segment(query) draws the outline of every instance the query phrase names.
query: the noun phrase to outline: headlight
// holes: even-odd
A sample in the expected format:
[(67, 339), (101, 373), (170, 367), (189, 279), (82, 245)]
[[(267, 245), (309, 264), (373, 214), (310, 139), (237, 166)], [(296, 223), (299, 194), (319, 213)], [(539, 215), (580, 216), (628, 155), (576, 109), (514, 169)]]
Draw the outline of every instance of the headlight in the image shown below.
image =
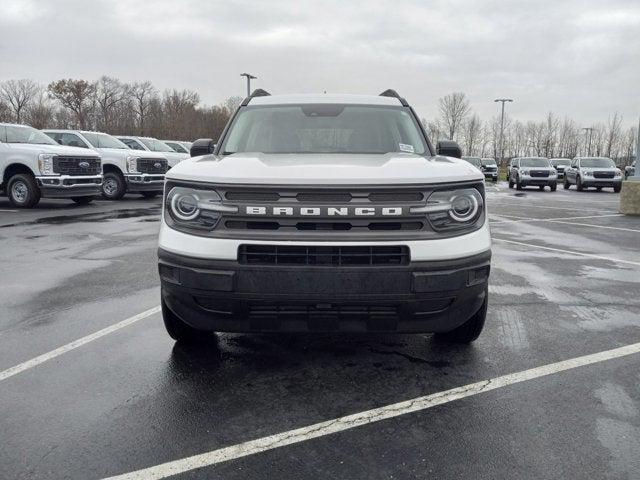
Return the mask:
[(581, 170), (583, 171), (581, 173), (585, 176), (593, 176), (593, 172), (589, 170)]
[(56, 155), (44, 153), (39, 155), (38, 160), (38, 165), (41, 175), (54, 175), (53, 166), (53, 160)]
[(620, 169), (616, 169), (615, 176), (617, 177), (621, 177), (622, 175), (622, 171)]
[(139, 157), (133, 156), (127, 156), (126, 160), (127, 172), (130, 173), (136, 173), (138, 172), (137, 165), (137, 161)]
[(459, 229), (474, 225), (483, 218), (483, 198), (480, 192), (473, 188), (447, 191), (437, 191), (431, 194), (427, 200), (426, 206), (418, 207), (412, 207), (410, 210), (412, 214), (424, 213), (434, 229), (438, 231), (442, 230)]
[(529, 175), (529, 170), (527, 169), (521, 169), (520, 171), (522, 175)]
[(211, 230), (215, 227), (222, 213), (226, 212), (233, 213), (237, 213), (239, 207), (223, 205), (221, 196), (215, 190), (204, 190), (185, 187), (172, 187), (168, 194), (165, 203), (165, 212), (169, 214), (170, 218), (177, 227), (182, 226), (188, 228), (203, 230)]

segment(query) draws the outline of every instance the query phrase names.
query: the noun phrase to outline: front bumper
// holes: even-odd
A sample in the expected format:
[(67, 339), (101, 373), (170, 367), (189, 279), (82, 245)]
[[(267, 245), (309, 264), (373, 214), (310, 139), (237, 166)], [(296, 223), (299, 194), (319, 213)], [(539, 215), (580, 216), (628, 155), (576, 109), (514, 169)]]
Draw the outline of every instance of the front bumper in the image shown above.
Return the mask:
[(485, 171), (483, 172), (485, 179), (492, 179), (493, 181), (497, 181), (498, 177), (498, 173), (497, 171), (493, 172), (489, 171)]
[(557, 184), (557, 175), (546, 177), (533, 177), (526, 175), (520, 175), (520, 182), (523, 187), (528, 186), (549, 186)]
[(142, 192), (153, 191), (162, 192), (164, 187), (165, 175), (160, 174), (133, 173), (135, 174), (126, 174), (125, 177), (127, 184), (127, 192)]
[(169, 309), (192, 327), (203, 330), (231, 332), (386, 332), (409, 333), (450, 331), (467, 321), (481, 306), (486, 296), (491, 254), (490, 250), (467, 258), (425, 262), (412, 262), (406, 266), (363, 267), (246, 265), (233, 261), (201, 259), (179, 255), (159, 249), (159, 266), (163, 300)]
[(622, 178), (621, 177), (609, 179), (600, 179), (592, 177), (581, 177), (583, 187), (614, 187), (621, 186), (622, 182)]
[(56, 176), (35, 176), (43, 197), (50, 198), (70, 198), (84, 196), (100, 195), (103, 175), (79, 176), (62, 175)]

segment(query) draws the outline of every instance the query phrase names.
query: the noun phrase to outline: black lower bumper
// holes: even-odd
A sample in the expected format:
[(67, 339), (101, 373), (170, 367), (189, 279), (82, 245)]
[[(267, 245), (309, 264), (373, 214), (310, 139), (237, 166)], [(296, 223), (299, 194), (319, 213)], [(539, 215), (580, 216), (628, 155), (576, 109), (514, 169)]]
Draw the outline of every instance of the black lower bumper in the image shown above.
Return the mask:
[(51, 198), (69, 198), (89, 196), (99, 196), (101, 193), (102, 175), (90, 176), (65, 176), (43, 176), (37, 177), (38, 185), (40, 189), (42, 197)]
[(605, 180), (600, 179), (590, 180), (586, 180), (582, 179), (582, 186), (586, 188), (595, 187), (621, 187), (622, 183), (622, 179), (612, 180), (605, 179)]
[(142, 192), (162, 192), (164, 187), (164, 175), (156, 175), (142, 174), (138, 175), (132, 174), (126, 177), (127, 187), (127, 192), (131, 193)]
[(381, 332), (413, 333), (450, 331), (467, 321), (482, 305), (486, 297), (491, 255), (490, 251), (469, 258), (432, 262), (413, 262), (407, 266), (363, 267), (244, 265), (234, 261), (212, 261), (176, 255), (159, 249), (159, 266), (163, 301), (170, 310), (185, 322), (197, 329), (228, 332)]

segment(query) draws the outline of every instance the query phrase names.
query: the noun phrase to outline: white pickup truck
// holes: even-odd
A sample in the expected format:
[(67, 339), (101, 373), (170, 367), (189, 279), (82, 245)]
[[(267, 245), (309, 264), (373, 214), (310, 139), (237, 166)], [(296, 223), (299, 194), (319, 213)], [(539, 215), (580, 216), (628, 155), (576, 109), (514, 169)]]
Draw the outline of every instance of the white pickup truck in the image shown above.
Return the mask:
[(163, 317), (168, 333), (178, 341), (198, 340), (211, 331), (242, 332), (384, 332), (411, 333), (434, 332), (448, 342), (473, 342), (481, 332), (487, 312), (491, 243), (485, 205), (484, 174), (460, 158), (460, 148), (453, 142), (440, 141), (435, 149), (411, 106), (392, 89), (377, 96), (353, 95), (270, 95), (260, 89), (243, 101), (215, 146), (213, 139), (195, 141), (190, 153), (195, 156), (177, 165), (167, 173), (159, 241), (159, 268)]
[(105, 133), (90, 131), (45, 129), (44, 132), (59, 144), (96, 150), (102, 157), (104, 179), (102, 187), (102, 197), (111, 200), (119, 200), (127, 193), (138, 193), (147, 198), (152, 198), (162, 193), (166, 171), (169, 169), (168, 161), (165, 155), (147, 151), (135, 152), (116, 138)]
[(80, 148), (59, 145), (45, 134), (29, 126), (4, 123), (0, 123), (0, 190), (4, 192), (15, 207), (28, 208), (35, 206), (41, 197), (58, 198), (68, 198), (80, 204), (89, 203), (95, 196), (100, 195), (102, 182), (102, 170), (100, 157), (96, 152), (84, 150)]
[(184, 159), (190, 158), (188, 153), (179, 153), (175, 151), (170, 147), (159, 140), (150, 137), (128, 136), (122, 136), (120, 135), (116, 137), (130, 148), (134, 150), (160, 153), (168, 159), (170, 169)]

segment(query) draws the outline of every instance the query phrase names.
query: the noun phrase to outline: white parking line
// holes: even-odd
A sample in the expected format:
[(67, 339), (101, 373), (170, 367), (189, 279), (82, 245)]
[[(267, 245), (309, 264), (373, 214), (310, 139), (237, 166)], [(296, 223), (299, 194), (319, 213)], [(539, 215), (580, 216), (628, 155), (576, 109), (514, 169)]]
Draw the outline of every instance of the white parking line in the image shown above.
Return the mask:
[(109, 334), (113, 333), (138, 321), (160, 312), (161, 308), (159, 305), (103, 329), (86, 336), (22, 363), (0, 372), (0, 382), (11, 377), (55, 358), (61, 355)]
[(507, 220), (508, 223), (514, 223), (532, 221), (560, 221), (582, 219), (586, 219), (608, 217), (613, 217), (624, 216), (624, 214), (617, 213), (617, 214), (592, 215), (586, 216), (563, 217), (549, 218), (551, 219), (543, 218), (534, 218), (518, 216), (507, 214), (495, 214), (491, 213), (490, 216), (513, 218), (518, 220)]
[(385, 420), (424, 410), (460, 399), (584, 366), (639, 353), (640, 343), (558, 362), (494, 378), (366, 411), (330, 420), (223, 448), (112, 477), (105, 480), (146, 480), (161, 479), (232, 460), (267, 451)]
[(575, 207), (568, 207), (546, 206), (537, 204), (532, 202), (525, 205), (524, 204), (518, 205), (514, 203), (506, 204), (508, 203), (498, 203), (495, 201), (489, 201), (488, 204), (490, 209), (492, 205), (496, 205), (502, 207), (525, 207), (533, 209), (539, 209), (568, 210), (579, 210), (585, 212), (594, 212), (608, 214), (614, 212), (614, 210), (592, 209), (587, 208), (583, 208), (583, 204), (579, 204)]
[(628, 264), (636, 266), (640, 266), (640, 262), (636, 262), (602, 256), (562, 249), (521, 242), (510, 240), (498, 238), (492, 235), (492, 240), (530, 247), (540, 249), (581, 256), (602, 260), (606, 260), (611, 262)]
[(7, 209), (0, 209), (0, 212), (6, 212), (17, 213), (18, 211), (19, 210)]

